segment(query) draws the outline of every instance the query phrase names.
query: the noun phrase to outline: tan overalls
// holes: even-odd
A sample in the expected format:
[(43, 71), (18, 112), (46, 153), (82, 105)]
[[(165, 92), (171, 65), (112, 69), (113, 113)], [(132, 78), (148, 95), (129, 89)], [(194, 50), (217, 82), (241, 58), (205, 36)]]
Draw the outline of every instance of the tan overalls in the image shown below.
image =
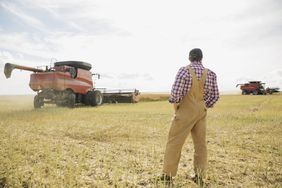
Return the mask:
[(198, 80), (194, 71), (190, 66), (187, 67), (192, 77), (192, 85), (186, 96), (184, 96), (179, 105), (175, 113), (175, 116), (172, 122), (168, 137), (165, 153), (164, 160), (163, 172), (167, 175), (172, 176), (176, 175), (181, 154), (182, 147), (189, 133), (191, 132), (192, 137), (194, 145), (194, 169), (196, 174), (203, 176), (207, 165), (207, 157), (206, 134), (206, 121), (207, 109), (205, 105), (204, 98), (204, 86), (207, 75), (208, 70), (206, 68), (200, 80)]

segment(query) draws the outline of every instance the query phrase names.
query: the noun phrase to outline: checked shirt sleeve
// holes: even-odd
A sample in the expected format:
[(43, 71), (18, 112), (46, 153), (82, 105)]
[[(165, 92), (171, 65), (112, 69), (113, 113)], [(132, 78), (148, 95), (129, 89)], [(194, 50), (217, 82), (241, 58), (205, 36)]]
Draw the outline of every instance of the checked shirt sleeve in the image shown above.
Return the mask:
[(171, 90), (171, 94), (169, 98), (169, 102), (172, 103), (179, 103), (180, 101), (183, 97), (183, 93), (185, 93), (185, 88), (187, 91), (187, 71), (185, 67), (181, 67), (183, 68), (180, 68), (177, 74)]
[(214, 104), (218, 101), (219, 97), (219, 92), (217, 82), (217, 78), (215, 73), (211, 71), (209, 77), (210, 78), (206, 81), (209, 83), (206, 83), (206, 87), (208, 87), (204, 90), (206, 90), (205, 98), (206, 106), (209, 108), (213, 107)]

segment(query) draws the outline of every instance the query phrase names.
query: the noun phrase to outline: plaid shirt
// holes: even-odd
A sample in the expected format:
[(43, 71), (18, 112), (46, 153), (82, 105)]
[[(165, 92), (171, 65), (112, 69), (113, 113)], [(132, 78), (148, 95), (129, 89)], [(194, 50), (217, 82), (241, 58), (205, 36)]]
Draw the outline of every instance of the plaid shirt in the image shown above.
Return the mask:
[[(174, 83), (172, 87), (171, 94), (169, 100), (170, 103), (179, 103), (182, 99), (188, 92), (192, 85), (192, 77), (187, 68), (188, 67), (181, 67), (178, 72)], [(206, 107), (210, 108), (211, 107), (216, 103), (219, 98), (219, 94), (216, 77), (216, 74), (210, 70), (208, 70), (208, 72), (204, 87), (204, 100), (206, 104)], [(201, 63), (196, 62), (192, 62), (190, 65), (195, 72), (196, 75), (198, 79), (200, 79), (203, 73), (204, 69), (205, 69)]]

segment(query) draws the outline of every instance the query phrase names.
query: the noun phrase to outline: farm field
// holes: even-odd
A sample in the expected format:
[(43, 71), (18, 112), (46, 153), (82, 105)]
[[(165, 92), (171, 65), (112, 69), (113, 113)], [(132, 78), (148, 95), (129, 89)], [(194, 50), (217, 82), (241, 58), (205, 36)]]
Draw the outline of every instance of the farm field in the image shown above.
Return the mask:
[[(173, 113), (172, 106), (166, 101), (149, 100), (148, 95), (136, 104), (108, 104), (98, 107), (86, 107), (80, 106), (74, 109), (60, 108), (50, 105), (38, 110), (33, 110), (33, 96), (0, 96), (0, 187), (138, 187), (163, 187), (156, 183), (157, 176), (161, 174), (164, 151), (168, 132)], [(253, 96), (227, 95), (221, 97), (215, 108), (208, 111), (208, 129), (207, 133), (209, 166), (207, 174), (207, 187), (282, 187), (282, 95)], [(174, 182), (174, 187), (198, 187), (191, 180), (193, 165), (193, 147), (191, 137), (188, 137), (183, 149), (178, 174)]]

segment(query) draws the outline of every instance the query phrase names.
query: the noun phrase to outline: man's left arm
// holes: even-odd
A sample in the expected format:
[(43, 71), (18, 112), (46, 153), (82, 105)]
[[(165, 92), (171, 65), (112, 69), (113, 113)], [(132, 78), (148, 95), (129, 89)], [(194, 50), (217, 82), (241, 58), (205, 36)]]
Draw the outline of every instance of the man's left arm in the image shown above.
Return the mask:
[(182, 95), (184, 88), (186, 80), (185, 79), (183, 75), (185, 74), (185, 70), (182, 68), (180, 68), (177, 74), (171, 90), (171, 94), (169, 98), (169, 102), (173, 104), (173, 105), (174, 110), (177, 110), (179, 103), (183, 96)]
[(216, 74), (212, 72), (212, 78), (210, 84), (211, 84), (210, 86), (208, 98), (206, 102), (207, 109), (208, 108), (212, 108), (217, 101), (218, 101), (219, 97), (219, 92), (217, 82), (217, 78)]

